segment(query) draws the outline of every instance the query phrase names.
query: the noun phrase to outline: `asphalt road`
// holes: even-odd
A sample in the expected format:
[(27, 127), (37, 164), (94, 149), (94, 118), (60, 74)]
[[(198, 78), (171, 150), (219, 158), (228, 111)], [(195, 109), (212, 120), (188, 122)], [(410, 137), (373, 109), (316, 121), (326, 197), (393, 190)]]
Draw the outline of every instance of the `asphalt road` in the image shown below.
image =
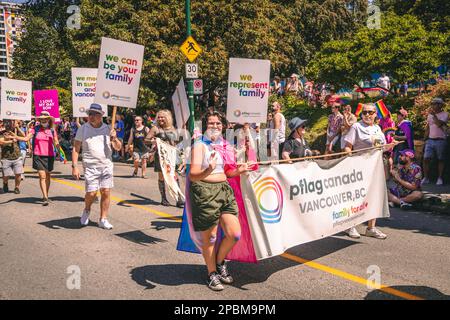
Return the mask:
[[(21, 187), (22, 194), (0, 194), (0, 299), (239, 299), (450, 299), (450, 216), (393, 209), (389, 219), (379, 220), (378, 226), (389, 236), (385, 241), (364, 237), (355, 241), (342, 234), (292, 248), (284, 255), (262, 261), (258, 264), (230, 263), (230, 268), (236, 280), (235, 284), (218, 293), (208, 289), (205, 284), (206, 269), (200, 255), (176, 251), (182, 211), (175, 207), (158, 206), (160, 199), (153, 167), (148, 169), (149, 179), (131, 178), (131, 166), (118, 163), (115, 168), (115, 185), (109, 220), (115, 227), (108, 232), (97, 227), (98, 205), (94, 206), (91, 225), (83, 228), (78, 223), (83, 207), (83, 181), (74, 181), (70, 176), (70, 166), (57, 163), (50, 193), (51, 205), (45, 208), (38, 202), (41, 196), (36, 175), (29, 170)], [(376, 268), (380, 270), (382, 289), (367, 288), (366, 280)], [(75, 280), (79, 271), (80, 281)], [(361, 233), (365, 227), (359, 226)]]

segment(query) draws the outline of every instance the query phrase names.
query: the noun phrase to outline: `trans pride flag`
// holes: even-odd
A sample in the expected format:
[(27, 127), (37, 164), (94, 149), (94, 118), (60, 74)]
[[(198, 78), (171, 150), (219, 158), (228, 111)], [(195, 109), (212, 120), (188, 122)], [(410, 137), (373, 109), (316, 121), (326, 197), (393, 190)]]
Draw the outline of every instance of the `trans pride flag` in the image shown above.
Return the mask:
[[(240, 186), (240, 177), (238, 176), (233, 178), (229, 178), (228, 181), (234, 192), (239, 211), (239, 220), (241, 227), (241, 237), (240, 239), (226, 257), (228, 260), (251, 263), (257, 263), (257, 260), (251, 234)], [(202, 241), (200, 233), (194, 230), (192, 222), (191, 201), (189, 195), (191, 183), (189, 179), (189, 168), (188, 166), (186, 177), (186, 196), (185, 207), (183, 213), (182, 224), (177, 246), (177, 250), (201, 254)], [(237, 165), (235, 159), (233, 147), (224, 140), (223, 147), (215, 150), (220, 153), (224, 160), (225, 166), (225, 172), (231, 170), (235, 169)], [(217, 250), (224, 236), (221, 228), (219, 225), (217, 236), (216, 244), (215, 246)], [(253, 150), (249, 150), (248, 157), (250, 161), (256, 161), (256, 156)]]

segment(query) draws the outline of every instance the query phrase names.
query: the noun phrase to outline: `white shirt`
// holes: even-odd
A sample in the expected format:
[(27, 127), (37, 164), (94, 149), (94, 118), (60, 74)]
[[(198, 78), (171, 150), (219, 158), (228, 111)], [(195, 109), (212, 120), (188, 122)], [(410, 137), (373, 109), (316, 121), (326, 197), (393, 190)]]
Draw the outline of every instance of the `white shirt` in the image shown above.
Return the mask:
[(389, 89), (389, 86), (390, 80), (388, 76), (384, 76), (386, 77), (380, 77), (378, 80), (379, 85), (384, 88)]
[[(446, 139), (446, 126), (439, 127), (435, 122), (433, 115), (429, 114), (427, 118), (427, 120), (429, 127), (429, 138), (436, 139)], [(436, 114), (436, 117), (440, 120), (446, 123), (448, 122), (449, 118), (449, 114), (444, 111), (440, 111), (442, 112)]]
[[(277, 137), (278, 138), (278, 142), (281, 143), (285, 142), (286, 123), (286, 120), (283, 114), (282, 113), (278, 113), (281, 117), (281, 122)], [(270, 123), (270, 129), (274, 129), (275, 127), (275, 120), (274, 118)], [(275, 113), (274, 117), (275, 119), (275, 114), (276, 115)]]
[(344, 141), (349, 143), (353, 145), (353, 150), (357, 150), (361, 149), (368, 148), (378, 145), (382, 145), (386, 144), (386, 140), (384, 134), (379, 126), (374, 124), (375, 125), (370, 126), (366, 124), (362, 121), (358, 121), (360, 122), (354, 123), (345, 136)]
[(81, 126), (76, 135), (75, 140), (82, 142), (82, 150), (83, 166), (91, 168), (98, 167), (105, 167), (113, 165), (111, 160), (112, 152), (110, 137), (110, 127), (104, 123), (98, 128), (94, 128), (90, 123), (86, 123)]

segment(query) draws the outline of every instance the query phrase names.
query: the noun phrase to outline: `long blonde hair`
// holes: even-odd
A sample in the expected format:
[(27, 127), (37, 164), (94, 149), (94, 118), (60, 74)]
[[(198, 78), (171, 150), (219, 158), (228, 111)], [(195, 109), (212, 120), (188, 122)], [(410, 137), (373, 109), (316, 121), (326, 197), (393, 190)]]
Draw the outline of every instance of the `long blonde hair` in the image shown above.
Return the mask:
[[(168, 129), (173, 128), (173, 119), (171, 111), (167, 109), (163, 109), (159, 111), (158, 111), (156, 115), (156, 122), (157, 120), (159, 115), (165, 117), (166, 121), (166, 128), (161, 128), (164, 129)], [(159, 128), (159, 123), (158, 126)]]

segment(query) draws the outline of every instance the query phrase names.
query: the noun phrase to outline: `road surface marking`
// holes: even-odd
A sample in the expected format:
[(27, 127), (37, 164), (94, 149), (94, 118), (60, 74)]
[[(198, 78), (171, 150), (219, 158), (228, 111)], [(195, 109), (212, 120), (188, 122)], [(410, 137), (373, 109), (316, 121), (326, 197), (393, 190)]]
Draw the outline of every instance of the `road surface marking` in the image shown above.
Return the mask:
[[(284, 253), (280, 255), (286, 259), (308, 266), (308, 267), (325, 272), (339, 277), (349, 281), (364, 285), (365, 286), (369, 285), (373, 288), (408, 300), (424, 300), (423, 298), (394, 289), (382, 284), (378, 287), (373, 283), (370, 282), (366, 279), (351, 274), (341, 270), (337, 269), (315, 262), (287, 253)], [(182, 220), (177, 218), (170, 214), (152, 209), (139, 205), (133, 204), (114, 196), (110, 196), (112, 200), (118, 203), (122, 203), (157, 215), (166, 218), (168, 218), (177, 222), (182, 222)], [(84, 187), (74, 183), (59, 179), (53, 178), (51, 179), (58, 183), (84, 191)]]

